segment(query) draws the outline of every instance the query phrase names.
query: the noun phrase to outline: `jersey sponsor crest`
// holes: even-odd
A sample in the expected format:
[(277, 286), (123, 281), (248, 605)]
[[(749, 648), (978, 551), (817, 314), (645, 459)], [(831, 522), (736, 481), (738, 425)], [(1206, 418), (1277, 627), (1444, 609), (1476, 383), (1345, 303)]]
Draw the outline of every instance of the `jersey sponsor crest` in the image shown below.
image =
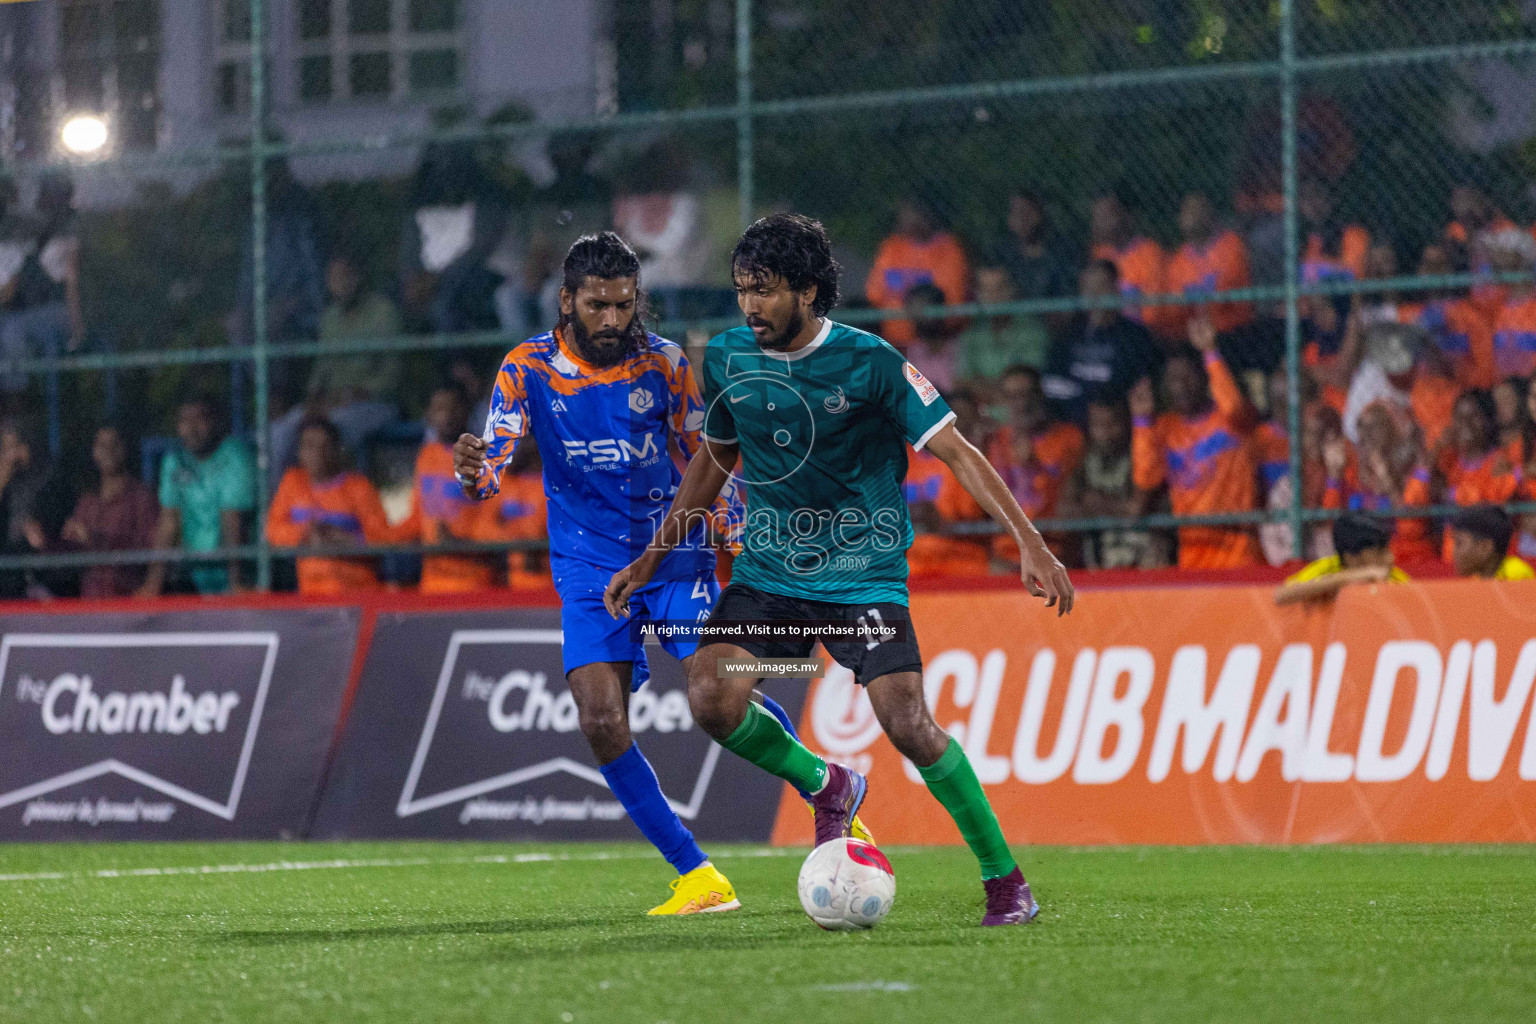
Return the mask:
[(637, 385), (631, 391), (629, 397), (629, 406), (632, 412), (639, 414), (643, 414), (651, 410), (656, 405), (656, 399), (654, 393), (643, 385)]
[(907, 381), (916, 393), (924, 406), (931, 405), (939, 396), (938, 389), (909, 361), (903, 364), (903, 373)]

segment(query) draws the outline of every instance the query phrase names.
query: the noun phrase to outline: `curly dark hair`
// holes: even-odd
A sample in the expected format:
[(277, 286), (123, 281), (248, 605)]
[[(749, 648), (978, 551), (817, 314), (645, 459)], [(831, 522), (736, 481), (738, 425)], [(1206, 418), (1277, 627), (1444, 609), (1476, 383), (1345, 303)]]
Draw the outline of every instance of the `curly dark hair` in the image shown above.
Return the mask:
[(732, 252), (732, 273), (755, 283), (774, 277), (781, 278), (796, 292), (815, 284), (817, 292), (812, 308), (816, 316), (824, 316), (837, 304), (840, 267), (833, 257), (829, 240), (823, 225), (818, 221), (799, 214), (775, 214), (756, 221), (745, 231)]

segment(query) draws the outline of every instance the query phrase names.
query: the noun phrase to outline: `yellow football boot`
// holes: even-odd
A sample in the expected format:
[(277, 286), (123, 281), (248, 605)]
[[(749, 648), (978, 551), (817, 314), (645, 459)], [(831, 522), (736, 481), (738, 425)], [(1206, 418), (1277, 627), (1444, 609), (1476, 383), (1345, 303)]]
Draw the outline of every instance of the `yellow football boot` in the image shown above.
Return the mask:
[(665, 902), (647, 912), (649, 916), (682, 915), (736, 910), (741, 907), (730, 881), (707, 861), (691, 871), (674, 879), (670, 884), (674, 894)]
[(855, 815), (850, 830), (850, 835), (852, 838), (859, 839), (873, 845), (877, 845), (873, 837), (859, 816)]

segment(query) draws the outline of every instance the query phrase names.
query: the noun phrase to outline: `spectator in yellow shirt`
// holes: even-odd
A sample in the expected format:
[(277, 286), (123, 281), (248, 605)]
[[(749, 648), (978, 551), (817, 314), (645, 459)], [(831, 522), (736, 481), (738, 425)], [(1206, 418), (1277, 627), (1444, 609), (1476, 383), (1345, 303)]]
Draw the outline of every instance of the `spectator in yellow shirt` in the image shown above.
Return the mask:
[(1483, 504), (1461, 509), (1450, 521), (1453, 561), (1457, 576), (1499, 580), (1536, 580), (1536, 573), (1528, 563), (1508, 553), (1513, 530), (1513, 520), (1503, 509), (1494, 504)]
[(1392, 522), (1350, 511), (1335, 520), (1332, 527), (1332, 538), (1336, 554), (1318, 559), (1287, 579), (1275, 596), (1276, 604), (1281, 605), (1332, 598), (1345, 586), (1358, 583), (1407, 582), (1409, 577), (1395, 565), (1391, 548), (1393, 529)]

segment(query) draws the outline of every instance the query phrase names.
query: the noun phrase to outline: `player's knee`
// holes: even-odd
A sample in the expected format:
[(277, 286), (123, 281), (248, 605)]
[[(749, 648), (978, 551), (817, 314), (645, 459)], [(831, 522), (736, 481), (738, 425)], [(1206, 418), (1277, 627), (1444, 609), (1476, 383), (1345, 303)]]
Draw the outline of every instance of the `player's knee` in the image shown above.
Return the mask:
[(714, 685), (689, 685), (689, 706), (694, 720), (704, 731), (717, 740), (726, 739), (741, 723), (741, 709), (735, 707), (728, 694), (716, 681)]
[(923, 765), (930, 764), (940, 756), (947, 745), (948, 737), (937, 725), (925, 703), (918, 702), (913, 706), (905, 706), (889, 710), (884, 717), (883, 725), (888, 738), (902, 755), (917, 764)]
[(611, 759), (623, 753), (631, 743), (628, 720), (622, 705), (605, 703), (594, 706), (586, 706), (579, 709), (579, 727), (596, 754), (602, 759), (606, 754)]

